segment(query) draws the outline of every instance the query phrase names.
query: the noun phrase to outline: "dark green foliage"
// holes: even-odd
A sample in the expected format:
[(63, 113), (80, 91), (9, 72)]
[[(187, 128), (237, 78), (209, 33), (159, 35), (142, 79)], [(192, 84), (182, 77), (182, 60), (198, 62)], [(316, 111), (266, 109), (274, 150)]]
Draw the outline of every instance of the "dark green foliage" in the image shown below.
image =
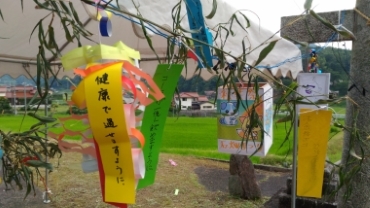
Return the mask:
[[(80, 109), (77, 107), (73, 106), (72, 109), (72, 114), (80, 115), (83, 114), (87, 114), (87, 109)], [(71, 112), (69, 108), (66, 112), (66, 114), (71, 114)]]
[(6, 99), (2, 97), (0, 97), (0, 114), (1, 114), (5, 113), (3, 114), (11, 113), (12, 111), (12, 109), (10, 105), (10, 102)]
[[(210, 79), (206, 81), (202, 78), (198, 76), (195, 76), (187, 80), (182, 76), (181, 76), (178, 83), (179, 92), (197, 92), (203, 95), (204, 91), (215, 91), (217, 87), (217, 84), (218, 76), (215, 76)], [(219, 85), (222, 85), (222, 83), (219, 83)]]

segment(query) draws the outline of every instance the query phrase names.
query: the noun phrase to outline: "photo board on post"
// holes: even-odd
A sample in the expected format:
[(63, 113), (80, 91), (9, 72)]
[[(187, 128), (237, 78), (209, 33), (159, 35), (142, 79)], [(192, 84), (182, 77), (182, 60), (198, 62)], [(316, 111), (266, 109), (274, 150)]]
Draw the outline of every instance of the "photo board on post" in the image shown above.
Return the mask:
[[(314, 73), (300, 73), (297, 77), (298, 87), (296, 91), (297, 91), (297, 95), (298, 97), (302, 96), (305, 97), (301, 100), (304, 102), (316, 102), (320, 100), (325, 100), (329, 99), (329, 95), (330, 89), (329, 91), (330, 83), (330, 73), (324, 73), (320, 74)], [(300, 104), (296, 106), (298, 107), (296, 112), (300, 112), (300, 109), (314, 109), (323, 108), (325, 109), (329, 106), (326, 104), (317, 105), (309, 104)]]
[[(241, 97), (241, 103), (237, 107), (237, 99), (235, 90), (221, 87), (218, 89), (217, 109), (218, 113), (217, 123), (218, 131), (218, 148), (219, 152), (234, 154), (262, 156), (265, 156), (272, 144), (273, 132), (272, 128), (273, 118), (273, 90), (268, 83), (259, 83), (258, 95), (256, 95), (255, 85), (239, 84), (238, 90)], [(259, 125), (250, 127), (251, 121), (250, 117), (253, 105), (263, 126), (263, 130)], [(255, 104), (256, 97), (259, 96), (259, 104)], [(227, 96), (229, 92), (231, 96)]]

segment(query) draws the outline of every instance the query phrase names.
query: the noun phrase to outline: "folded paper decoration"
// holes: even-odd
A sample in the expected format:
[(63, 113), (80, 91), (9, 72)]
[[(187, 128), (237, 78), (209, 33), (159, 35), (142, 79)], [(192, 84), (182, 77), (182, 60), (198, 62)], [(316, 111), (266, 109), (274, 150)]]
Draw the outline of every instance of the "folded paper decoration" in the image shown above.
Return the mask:
[[(75, 106), (82, 109), (87, 108), (87, 115), (73, 115), (71, 110), (71, 116), (59, 119), (62, 124), (63, 133), (54, 133), (50, 131), (49, 136), (58, 139), (58, 144), (61, 150), (67, 152), (78, 152), (89, 156), (90, 160), (96, 159), (96, 163), (91, 163), (90, 166), (96, 164), (96, 168), (90, 167), (86, 172), (96, 169), (99, 170), (103, 201), (118, 207), (125, 207), (129, 204), (135, 203), (136, 188), (143, 184), (147, 186), (154, 182), (155, 173), (148, 166), (148, 155), (150, 159), (149, 162), (154, 162), (152, 167), (156, 166), (161, 138), (165, 120), (165, 116), (171, 102), (176, 85), (184, 65), (169, 64), (159, 65), (153, 78), (133, 65), (133, 60), (141, 58), (139, 53), (120, 42), (112, 46), (99, 45), (95, 46), (86, 46), (73, 50), (62, 57), (63, 66), (70, 69), (75, 68), (75, 73), (83, 78), (74, 91), (69, 103), (70, 107)], [(72, 120), (79, 121), (87, 126), (77, 130), (70, 130), (67, 123)], [(67, 136), (81, 136), (82, 144), (72, 143), (62, 140)], [(133, 95), (133, 103), (123, 103), (123, 95), (127, 91)], [(140, 106), (146, 106), (144, 112), (136, 113)], [(148, 134), (154, 131), (158, 134), (154, 137)], [(162, 113), (156, 116), (152, 115), (153, 111)], [(161, 117), (159, 121), (153, 121), (153, 117), (157, 119)], [(107, 63), (98, 63), (103, 59)], [(142, 123), (141, 131), (137, 128)], [(160, 126), (154, 128), (154, 124)], [(76, 68), (81, 66), (86, 68)], [(148, 172), (149, 176), (145, 177)]]
[(133, 64), (133, 59), (140, 59), (140, 55), (138, 51), (133, 50), (120, 41), (113, 45), (115, 46), (110, 46), (102, 44), (93, 46), (88, 45), (74, 49), (66, 54), (61, 58), (62, 64), (65, 70), (69, 70), (74, 69), (78, 67), (85, 66), (88, 64), (95, 63), (102, 60), (126, 60)]

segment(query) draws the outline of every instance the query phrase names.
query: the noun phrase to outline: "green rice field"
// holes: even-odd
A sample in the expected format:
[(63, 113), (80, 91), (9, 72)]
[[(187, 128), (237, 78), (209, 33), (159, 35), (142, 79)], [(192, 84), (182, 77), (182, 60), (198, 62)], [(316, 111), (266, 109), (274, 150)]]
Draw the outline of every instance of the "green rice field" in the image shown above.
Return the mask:
[[(208, 117), (168, 117), (166, 123), (162, 140), (162, 144), (161, 151), (165, 153), (172, 153), (177, 154), (228, 160), (230, 155), (225, 153), (218, 152), (217, 147), (217, 131), (216, 118)], [(290, 124), (286, 123), (275, 123), (273, 130), (273, 144), (266, 157), (252, 157), (253, 162), (275, 165), (286, 165), (291, 163), (292, 137), (293, 133), (292, 131), (288, 141), (283, 144), (285, 138)], [(28, 129), (38, 121), (30, 116), (16, 115), (0, 115), (0, 129), (3, 131), (10, 131), (14, 132), (23, 131)], [(329, 140), (328, 155), (329, 159), (334, 162), (340, 159), (341, 155), (342, 141), (342, 133), (340, 133)], [(86, 128), (87, 126), (82, 124), (80, 121), (71, 121), (65, 125), (72, 130), (81, 130)], [(63, 130), (61, 127), (50, 130), (57, 133)], [(60, 114), (55, 114), (56, 117), (67, 116)], [(71, 137), (68, 139), (78, 140), (78, 137)]]

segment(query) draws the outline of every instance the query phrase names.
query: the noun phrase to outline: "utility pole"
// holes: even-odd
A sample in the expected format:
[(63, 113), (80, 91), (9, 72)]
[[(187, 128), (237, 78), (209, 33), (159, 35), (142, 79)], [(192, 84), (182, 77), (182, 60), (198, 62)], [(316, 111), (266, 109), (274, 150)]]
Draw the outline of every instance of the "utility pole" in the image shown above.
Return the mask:
[[(357, 0), (356, 5), (354, 10), (337, 11), (318, 14), (334, 25), (342, 26), (352, 32), (356, 38), (353, 42), (352, 48), (351, 65), (349, 81), (349, 88), (346, 115), (345, 126), (349, 128), (351, 132), (344, 130), (344, 135), (343, 150), (341, 164), (344, 173), (349, 181), (349, 183), (344, 185), (338, 195), (338, 208), (366, 208), (370, 207), (370, 176), (370, 162), (369, 158), (370, 152), (370, 142), (369, 138), (370, 128), (370, 67), (369, 63), (370, 45), (370, 0)], [(281, 35), (283, 37), (287, 36), (297, 41), (312, 43), (326, 42), (333, 32), (313, 17), (300, 20), (282, 30)], [(282, 17), (282, 26), (298, 18), (298, 16)], [(331, 41), (335, 41), (352, 40), (342, 36)], [(356, 167), (360, 167), (359, 171), (349, 175)], [(344, 196), (351, 190), (349, 197), (346, 200)], [(355, 129), (358, 133), (359, 138), (353, 133)], [(358, 158), (366, 157), (362, 160)], [(358, 114), (355, 113), (358, 108)]]

